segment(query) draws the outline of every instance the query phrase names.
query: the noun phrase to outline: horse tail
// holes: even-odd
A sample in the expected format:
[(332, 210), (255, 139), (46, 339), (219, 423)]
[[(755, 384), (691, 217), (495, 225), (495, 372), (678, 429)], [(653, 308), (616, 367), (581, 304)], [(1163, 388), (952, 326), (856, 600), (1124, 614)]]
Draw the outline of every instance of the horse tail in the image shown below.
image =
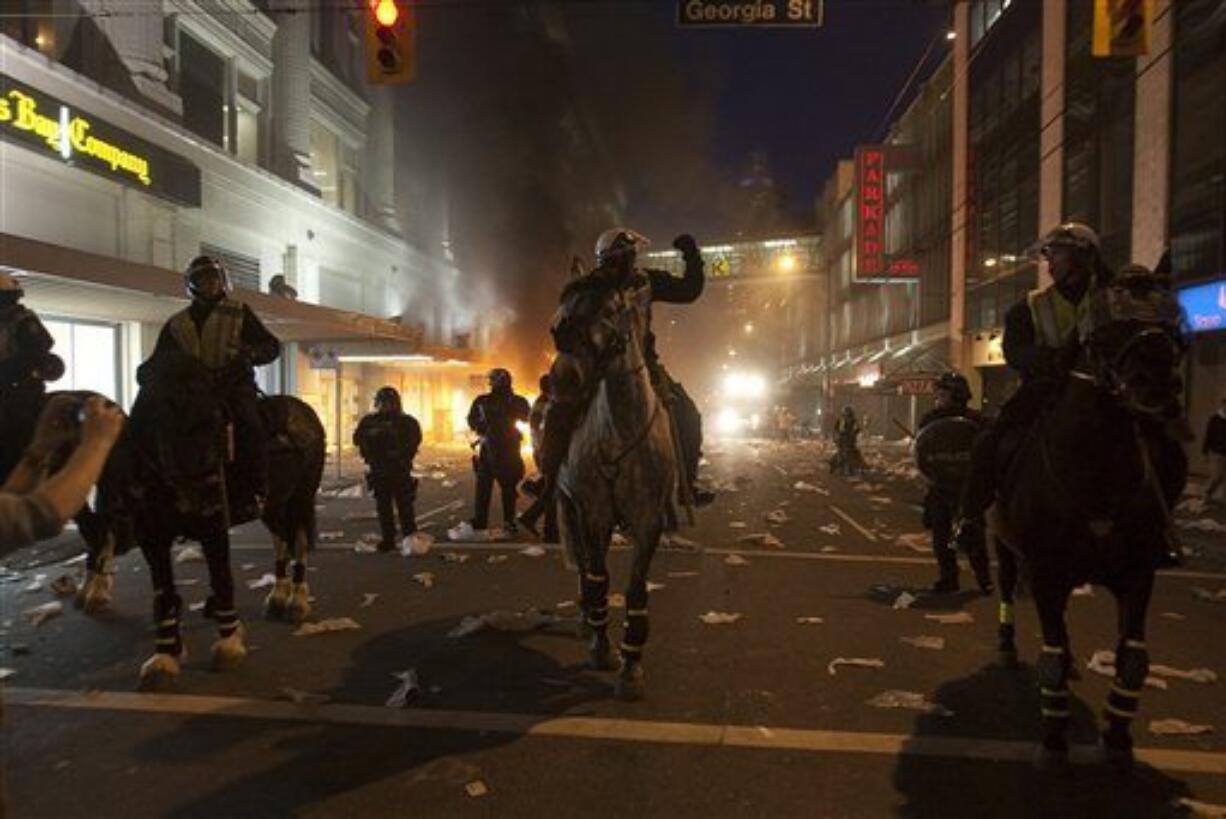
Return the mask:
[(287, 519), (290, 525), (289, 542), (294, 542), (299, 532), (305, 533), (308, 552), (317, 549), (318, 529), (315, 505), (317, 493), (322, 480), (326, 458), (326, 433), (316, 413), (308, 404), (292, 396), (279, 396), (286, 403), (286, 415), (291, 439), (299, 447), (302, 454), (302, 471), (287, 504)]

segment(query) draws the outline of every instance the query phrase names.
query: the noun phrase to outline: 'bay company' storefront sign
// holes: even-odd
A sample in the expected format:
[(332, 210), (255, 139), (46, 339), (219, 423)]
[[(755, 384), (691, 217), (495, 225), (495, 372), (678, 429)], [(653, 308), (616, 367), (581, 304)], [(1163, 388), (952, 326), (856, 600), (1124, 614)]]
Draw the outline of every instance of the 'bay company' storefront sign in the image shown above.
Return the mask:
[(824, 0), (678, 0), (678, 25), (685, 27), (726, 27), (733, 26), (818, 28), (822, 26), (824, 14)]
[(0, 75), (0, 138), (57, 158), (65, 163), (186, 206), (199, 207), (201, 203), (201, 177), (199, 168), (187, 160), (88, 114), (73, 108), (53, 97), (4, 75)]

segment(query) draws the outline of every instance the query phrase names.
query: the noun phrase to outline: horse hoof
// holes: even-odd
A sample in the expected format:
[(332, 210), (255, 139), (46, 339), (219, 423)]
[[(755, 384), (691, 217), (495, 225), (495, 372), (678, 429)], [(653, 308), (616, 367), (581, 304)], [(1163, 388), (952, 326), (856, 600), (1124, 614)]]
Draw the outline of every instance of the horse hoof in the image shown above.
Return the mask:
[(999, 665), (1003, 668), (1010, 670), (1016, 670), (1020, 665), (1018, 655), (1016, 649), (1000, 649), (998, 653)]
[(143, 663), (140, 670), (140, 681), (139, 690), (147, 692), (160, 691), (172, 687), (179, 677), (181, 669), (180, 660), (187, 656), (184, 651), (178, 658), (172, 655), (163, 653), (156, 653)]
[(233, 669), (242, 663), (247, 654), (247, 649), (244, 643), (244, 628), (241, 622), (229, 636), (220, 638), (212, 644), (212, 662), (214, 670), (221, 671)]
[(308, 585), (304, 582), (293, 587), (292, 593), (287, 605), (288, 618), (295, 624), (299, 624), (306, 620), (310, 614), (312, 609)]
[(624, 665), (616, 680), (615, 687), (615, 695), (617, 699), (627, 702), (635, 702), (643, 700), (645, 696), (645, 675), (640, 665), (635, 664), (631, 665)]
[(1049, 748), (1041, 745), (1035, 757), (1035, 766), (1039, 771), (1056, 772), (1062, 772), (1070, 769), (1069, 752), (1067, 748)]
[(114, 578), (112, 574), (87, 572), (86, 580), (78, 591), (75, 600), (76, 606), (91, 615), (103, 612), (112, 605), (113, 597), (112, 593)]
[(265, 616), (269, 619), (279, 619), (285, 615), (292, 593), (292, 587), (290, 582), (287, 578), (277, 579), (274, 587), (266, 597), (264, 603)]
[(617, 664), (614, 658), (610, 643), (606, 640), (594, 639), (589, 649), (589, 661), (592, 668), (599, 671), (610, 671), (617, 668)]

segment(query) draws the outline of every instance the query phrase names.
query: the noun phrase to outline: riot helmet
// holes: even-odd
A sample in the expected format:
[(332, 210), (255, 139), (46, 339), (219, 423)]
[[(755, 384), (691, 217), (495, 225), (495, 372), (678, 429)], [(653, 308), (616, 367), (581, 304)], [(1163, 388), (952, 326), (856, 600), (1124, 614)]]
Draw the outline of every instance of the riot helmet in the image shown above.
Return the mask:
[(509, 371), (504, 368), (495, 368), (489, 371), (488, 376), (489, 386), (492, 391), (510, 391), (512, 387), (512, 377)]
[(11, 272), (4, 270), (0, 270), (0, 307), (4, 307), (14, 305), (23, 297), (24, 292), (17, 278)]
[(187, 294), (194, 300), (212, 304), (220, 301), (230, 292), (231, 287), (227, 272), (221, 260), (213, 256), (201, 255), (192, 260), (184, 274)]
[(1039, 242), (1039, 252), (1048, 262), (1052, 277), (1057, 285), (1076, 288), (1089, 284), (1090, 277), (1102, 270), (1101, 247), (1097, 233), (1085, 224), (1078, 222), (1066, 222), (1050, 230)]
[(968, 381), (962, 374), (952, 371), (944, 373), (937, 379), (935, 387), (938, 394), (943, 392), (948, 394), (950, 403), (956, 406), (966, 406), (971, 397), (971, 393)]
[(595, 248), (596, 262), (599, 268), (607, 265), (620, 266), (628, 270), (634, 267), (637, 252), (649, 246), (649, 240), (637, 231), (624, 227), (614, 227), (605, 231), (598, 237)]
[(374, 400), (375, 411), (393, 413), (400, 413), (402, 407), (400, 394), (393, 386), (384, 386), (377, 391)]

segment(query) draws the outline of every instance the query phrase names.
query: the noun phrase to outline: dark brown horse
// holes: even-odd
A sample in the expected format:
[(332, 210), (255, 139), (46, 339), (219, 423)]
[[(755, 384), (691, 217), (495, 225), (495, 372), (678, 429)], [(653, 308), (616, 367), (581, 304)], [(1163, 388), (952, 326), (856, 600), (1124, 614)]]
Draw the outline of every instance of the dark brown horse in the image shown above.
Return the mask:
[(1133, 762), (1130, 727), (1149, 666), (1144, 630), (1156, 570), (1165, 549), (1170, 505), (1182, 489), (1187, 465), (1161, 429), (1167, 420), (1179, 414), (1180, 381), (1177, 372), (1183, 351), (1179, 309), (1170, 293), (1152, 282), (1102, 288), (1090, 294), (1090, 309), (1066, 352), (1071, 365), (1066, 379), (1020, 445), (1000, 481), (1000, 496), (989, 514), (1000, 560), (1000, 650), (1005, 664), (1016, 664), (1013, 609), (1020, 568), (1026, 570), (1040, 620), (1043, 642), (1036, 668), (1042, 703), (1042, 764), (1061, 764), (1068, 758), (1067, 731), (1070, 713), (1068, 681), (1073, 660), (1064, 616), (1072, 589), (1090, 582), (1107, 588), (1117, 601), (1119, 638), (1114, 683), (1104, 709), (1106, 725), (1101, 737), (1106, 760), (1125, 768)]

